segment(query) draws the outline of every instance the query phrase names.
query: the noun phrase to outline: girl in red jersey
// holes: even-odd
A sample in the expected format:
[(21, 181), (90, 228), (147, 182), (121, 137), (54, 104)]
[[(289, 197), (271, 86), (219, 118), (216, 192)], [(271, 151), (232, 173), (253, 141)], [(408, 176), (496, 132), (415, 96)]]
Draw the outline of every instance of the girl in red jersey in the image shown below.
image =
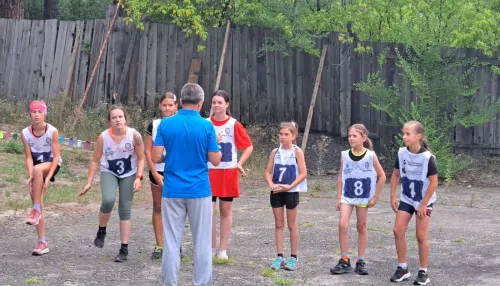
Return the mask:
[[(228, 259), (227, 253), (228, 243), (231, 231), (232, 221), (232, 203), (233, 199), (239, 197), (239, 175), (246, 176), (243, 166), (253, 152), (253, 145), (242, 124), (229, 115), (229, 96), (227, 92), (222, 90), (217, 90), (212, 97), (212, 109), (214, 114), (208, 119), (215, 125), (216, 133), (222, 136), (220, 143), (222, 155), (221, 163), (216, 167), (209, 163), (209, 174), (212, 193), (213, 208), (212, 249), (213, 255), (220, 259)], [(219, 251), (217, 252), (217, 245), (215, 215), (216, 204), (217, 198), (219, 198), (220, 216), (220, 238)], [(237, 150), (243, 150), (241, 157), (237, 159)]]

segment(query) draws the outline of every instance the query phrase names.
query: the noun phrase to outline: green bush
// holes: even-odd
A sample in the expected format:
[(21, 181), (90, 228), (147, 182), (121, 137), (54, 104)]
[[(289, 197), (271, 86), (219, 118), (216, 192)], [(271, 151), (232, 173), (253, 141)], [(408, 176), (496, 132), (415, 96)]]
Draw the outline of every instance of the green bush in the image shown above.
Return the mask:
[[(476, 80), (476, 71), (483, 65), (472, 60), (465, 60), (452, 53), (442, 55), (439, 47), (428, 47), (423, 50), (412, 51), (408, 50), (405, 57), (398, 53), (397, 65), (402, 71), (402, 75), (406, 82), (410, 84), (411, 89), (395, 86), (386, 87), (385, 83), (380, 77), (378, 73), (370, 74), (367, 81), (356, 84), (357, 89), (364, 92), (370, 96), (372, 100), (371, 105), (378, 110), (384, 111), (392, 120), (393, 126), (400, 127), (409, 120), (417, 120), (423, 123), (432, 153), (436, 156), (440, 177), (448, 181), (454, 178), (456, 174), (464, 165), (457, 162), (453, 149), (454, 139), (454, 129), (459, 125), (470, 127), (493, 121), (500, 110), (500, 99), (495, 99), (489, 94), (479, 94), (480, 86)], [(415, 99), (410, 105), (401, 100), (410, 98), (409, 92), (414, 92)], [(398, 137), (396, 145), (402, 146), (402, 139)]]

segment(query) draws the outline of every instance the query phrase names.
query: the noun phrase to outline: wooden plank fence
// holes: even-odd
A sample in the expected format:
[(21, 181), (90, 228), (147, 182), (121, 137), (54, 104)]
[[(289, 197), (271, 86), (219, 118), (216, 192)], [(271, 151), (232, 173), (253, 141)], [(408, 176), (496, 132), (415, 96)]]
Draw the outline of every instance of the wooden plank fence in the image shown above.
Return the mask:
[[(118, 18), (94, 79), (86, 105), (91, 107), (113, 100), (137, 104), (150, 108), (156, 105), (157, 95), (169, 91), (179, 94), (182, 87), (188, 80), (192, 59), (202, 60), (197, 82), (204, 88), (207, 99), (204, 104), (204, 110), (209, 111), (210, 96), (213, 92), (226, 28), (210, 29), (207, 41), (203, 43), (196, 37), (187, 38), (177, 26), (148, 23), (143, 30), (139, 30)], [(52, 20), (39, 21), (0, 19), (0, 98), (14, 98), (18, 100), (47, 99), (64, 91), (68, 79), (73, 79), (69, 92), (75, 100), (81, 99), (92, 67), (96, 64), (96, 60), (110, 21), (102, 19), (72, 22)], [(274, 124), (284, 121), (295, 120), (303, 129), (305, 125), (319, 59), (303, 53), (297, 53), (287, 56), (277, 52), (256, 53), (264, 43), (264, 38), (272, 36), (268, 31), (246, 27), (231, 30), (220, 88), (228, 91), (232, 97), (231, 107), (232, 115), (245, 124)], [(337, 34), (332, 33), (325, 40), (316, 42), (319, 49), (324, 44), (329, 45), (311, 126), (311, 130), (345, 136), (349, 125), (355, 123), (364, 123), (379, 146), (389, 145), (397, 130), (389, 126), (387, 115), (370, 107), (370, 97), (354, 88), (354, 84), (366, 80), (369, 73), (380, 72), (387, 85), (397, 84), (408, 90), (394, 57), (388, 57), (384, 65), (380, 66), (376, 58), (377, 52), (386, 49), (405, 49), (402, 45), (380, 43), (373, 45), (375, 55), (359, 54), (352, 51), (357, 43), (349, 44), (340, 42)], [(500, 126), (496, 121), (472, 128), (456, 127), (456, 146), (465, 151), (484, 154), (500, 154)], [(489, 66), (479, 67), (478, 79), (482, 86), (481, 90), (496, 98), (500, 97), (500, 77), (491, 73)], [(70, 74), (70, 66), (77, 30), (80, 36), (74, 72)], [(478, 57), (482, 61), (485, 57), (475, 50), (462, 50), (467, 57)], [(402, 108), (408, 107), (415, 94), (409, 93)], [(200, 43), (206, 47), (201, 53), (197, 49)], [(498, 61), (486, 59), (491, 64), (499, 65)]]

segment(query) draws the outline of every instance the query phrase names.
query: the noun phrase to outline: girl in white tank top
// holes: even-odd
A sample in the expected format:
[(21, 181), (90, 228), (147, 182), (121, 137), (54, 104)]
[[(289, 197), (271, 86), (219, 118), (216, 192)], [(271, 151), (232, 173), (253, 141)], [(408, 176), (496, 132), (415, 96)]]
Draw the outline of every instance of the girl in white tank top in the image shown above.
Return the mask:
[(101, 133), (97, 140), (96, 145), (91, 163), (90, 163), (86, 186), (80, 192), (81, 197), (91, 188), (93, 180), (99, 166), (100, 166), (101, 176), (100, 180), (102, 196), (102, 201), (99, 216), (99, 228), (94, 243), (99, 249), (103, 247), (106, 234), (106, 228), (110, 218), (116, 198), (116, 187), (119, 191), (119, 204), (118, 211), (120, 219), (120, 232), (124, 233), (129, 235), (121, 235), (121, 247), (119, 252), (114, 261), (121, 262), (127, 260), (128, 252), (128, 243), (131, 225), (130, 220), (134, 193), (140, 191), (143, 171), (145, 166), (144, 153), (144, 149), (141, 136), (137, 131), (132, 128), (127, 127), (127, 123), (125, 110), (118, 106), (112, 106), (108, 112), (108, 119), (110, 128)]
[(337, 182), (337, 197), (336, 208), (340, 213), (338, 228), (339, 228), (339, 240), (341, 252), (341, 257), (337, 265), (330, 270), (331, 274), (342, 274), (352, 272), (351, 260), (348, 256), (349, 245), (348, 230), (350, 217), (355, 206), (356, 212), (358, 236), (358, 258), (355, 268), (355, 272), (360, 275), (368, 275), (365, 259), (365, 253), (367, 241), (367, 231), (366, 226), (367, 222), (368, 208), (375, 206), (385, 183), (386, 177), (377, 157), (373, 150), (372, 142), (368, 137), (368, 131), (363, 124), (354, 124), (349, 128), (348, 135), (350, 150), (342, 151), (341, 156), (341, 164)]
[(299, 199), (299, 192), (307, 192), (307, 186), (306, 180), (307, 172), (304, 155), (303, 151), (298, 147), (294, 143), (298, 133), (298, 126), (293, 122), (284, 122), (280, 124), (280, 131), (279, 135), (280, 143), (280, 147), (272, 151), (266, 168), (265, 177), (268, 184), (271, 190), (270, 201), (275, 221), (285, 221), (285, 206), (288, 227), (290, 230), (290, 239), (291, 249), (289, 258), (285, 261), (284, 256), (284, 236), (282, 227), (275, 225), (275, 234), (277, 255), (270, 266), (272, 269), (277, 270), (283, 268), (287, 270), (293, 271), (298, 268), (299, 231), (297, 225), (297, 218)]
[[(149, 177), (151, 184), (152, 199), (153, 203), (152, 221), (154, 233), (155, 233), (156, 245), (151, 258), (154, 260), (162, 258), (163, 248), (163, 233), (161, 209), (161, 203), (163, 183), (163, 179), (164, 163), (154, 163), (151, 157), (151, 154), (154, 142), (156, 138), (158, 127), (162, 119), (156, 119), (151, 122), (146, 131), (145, 150), (146, 160), (150, 170)], [(160, 99), (159, 108), (161, 112), (162, 118), (170, 117), (177, 113), (178, 107), (176, 100), (176, 96), (170, 92), (166, 92)]]
[(36, 247), (33, 251), (32, 255), (42, 255), (49, 252), (48, 244), (45, 237), (44, 218), (44, 212), (42, 208), (42, 195), (48, 191), (49, 182), (54, 182), (54, 177), (57, 173), (62, 163), (60, 155), (59, 136), (58, 130), (53, 126), (45, 122), (45, 118), (47, 114), (47, 105), (42, 100), (35, 100), (29, 105), (30, 111), (31, 125), (22, 130), (21, 138), (24, 147), (27, 169), (29, 178), (27, 182), (33, 205), (33, 207), (26, 221), (27, 224), (36, 226), (36, 230), (38, 235), (38, 242)]

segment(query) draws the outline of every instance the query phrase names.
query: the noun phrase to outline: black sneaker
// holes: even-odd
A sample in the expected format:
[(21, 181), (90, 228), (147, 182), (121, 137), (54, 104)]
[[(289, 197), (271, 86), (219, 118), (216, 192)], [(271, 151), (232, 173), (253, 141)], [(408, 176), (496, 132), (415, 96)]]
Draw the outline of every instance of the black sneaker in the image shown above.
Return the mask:
[(118, 255), (116, 256), (115, 261), (116, 262), (123, 262), (127, 260), (128, 250), (128, 248), (126, 248), (122, 247), (120, 250)]
[(415, 279), (413, 284), (416, 285), (427, 285), (429, 282), (430, 284), (430, 279), (428, 278), (428, 274), (427, 272), (423, 270), (419, 270), (418, 273), (417, 278)]
[(341, 259), (340, 259), (338, 263), (335, 267), (330, 269), (330, 273), (333, 275), (343, 274), (348, 273), (352, 271), (351, 263), (350, 262), (350, 258), (347, 263), (345, 260)]
[(366, 269), (366, 265), (364, 261), (357, 261), (356, 263), (355, 270), (353, 271), (359, 275), (367, 275), (369, 274), (367, 270)]
[(409, 268), (404, 269), (398, 266), (396, 272), (391, 276), (390, 281), (395, 282), (400, 282), (407, 279), (411, 276), (411, 274), (408, 269)]
[(160, 259), (161, 261), (163, 252), (163, 247), (159, 246), (155, 246), (154, 252), (152, 254), (152, 260), (156, 260)]
[(99, 248), (103, 248), (106, 235), (106, 232), (104, 232), (98, 231), (96, 237), (94, 241), (95, 246)]

